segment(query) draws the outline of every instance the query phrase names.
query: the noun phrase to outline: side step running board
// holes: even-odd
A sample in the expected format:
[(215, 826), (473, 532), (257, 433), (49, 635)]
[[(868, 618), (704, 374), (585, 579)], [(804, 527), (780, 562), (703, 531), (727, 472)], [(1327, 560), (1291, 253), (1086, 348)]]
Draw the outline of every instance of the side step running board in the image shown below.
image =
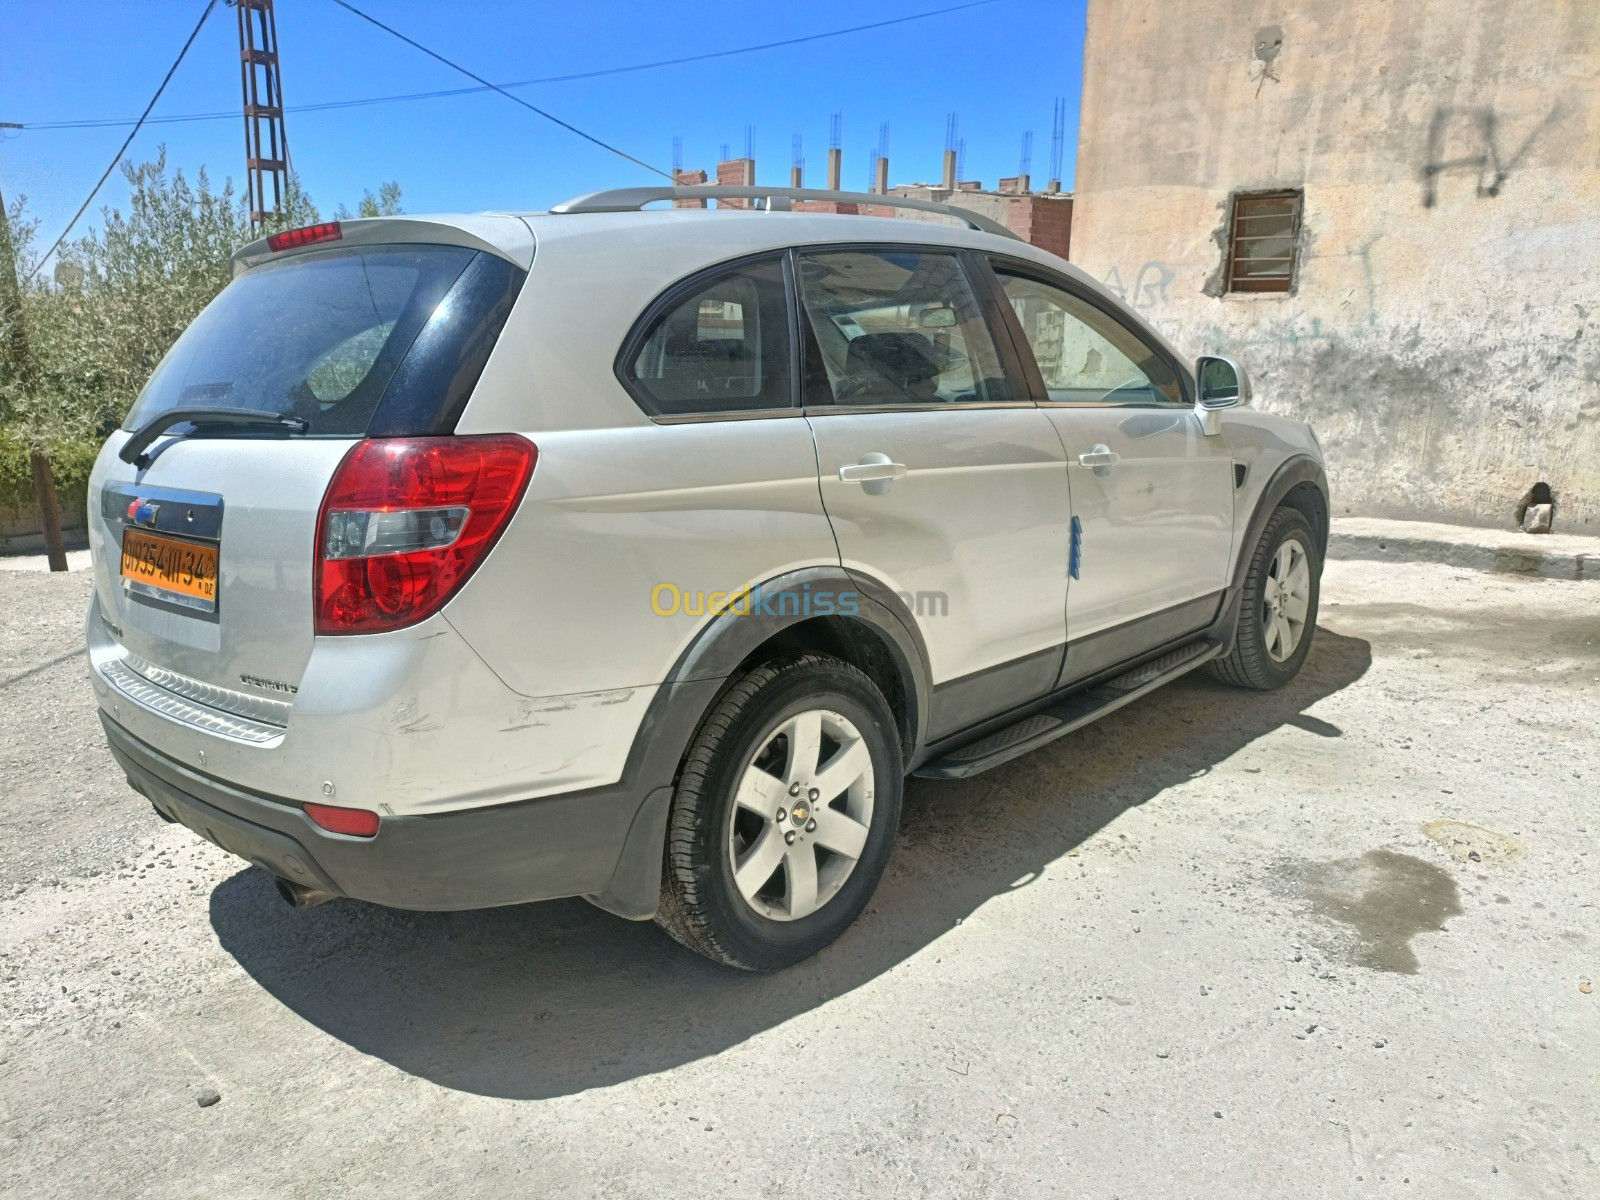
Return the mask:
[(919, 778), (948, 780), (969, 777), (1000, 765), (1078, 729), (1181, 676), (1217, 656), (1222, 647), (1204, 639), (1185, 645), (1108, 681), (1076, 693), (991, 734), (923, 764), (913, 774)]

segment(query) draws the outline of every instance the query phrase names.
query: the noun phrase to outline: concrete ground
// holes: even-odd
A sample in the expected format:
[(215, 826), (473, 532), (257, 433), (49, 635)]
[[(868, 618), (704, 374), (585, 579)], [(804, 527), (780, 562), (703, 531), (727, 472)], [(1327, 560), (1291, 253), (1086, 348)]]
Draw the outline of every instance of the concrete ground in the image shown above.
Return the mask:
[(298, 913), (280, 904), (263, 875), (156, 818), (122, 782), (101, 744), (79, 650), (87, 575), (0, 574), (0, 1190), (9, 1195), (475, 1195), (591, 1196), (1556, 1197), (1594, 1194), (1600, 1106), (1599, 964), (1600, 591), (1592, 584), (1471, 573), (1438, 564), (1331, 563), (1317, 643), (1299, 679), (1273, 695), (1232, 691), (1193, 676), (1075, 736), (965, 784), (912, 783), (890, 873), (860, 925), (815, 960), (769, 978), (728, 973), (698, 959), (657, 933), (572, 902), (454, 915), (403, 914), (345, 901)]

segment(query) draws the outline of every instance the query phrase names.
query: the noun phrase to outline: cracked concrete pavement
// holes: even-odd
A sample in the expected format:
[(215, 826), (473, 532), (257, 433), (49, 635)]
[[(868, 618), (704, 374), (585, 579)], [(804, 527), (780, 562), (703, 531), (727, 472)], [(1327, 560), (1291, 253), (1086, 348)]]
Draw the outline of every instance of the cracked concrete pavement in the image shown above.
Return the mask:
[(1593, 1131), (1600, 1126), (1596, 797), (1600, 795), (1600, 591), (1593, 584), (1484, 575), (1435, 564), (1330, 563), (1318, 641), (1300, 678), (1278, 694), (1236, 692), (1194, 676), (1032, 756), (961, 784), (912, 783), (890, 872), (859, 927), (814, 960), (768, 978), (728, 973), (694, 957), (648, 925), (627, 924), (574, 901), (477, 913), (408, 914), (343, 901), (300, 913), (281, 905), (263, 875), (156, 817), (122, 781), (102, 743), (79, 649), (89, 577), (0, 573), (0, 1191), (15, 1196), (265, 1194), (710, 1196), (1545, 1197), (1591, 1193), (1600, 1182)]

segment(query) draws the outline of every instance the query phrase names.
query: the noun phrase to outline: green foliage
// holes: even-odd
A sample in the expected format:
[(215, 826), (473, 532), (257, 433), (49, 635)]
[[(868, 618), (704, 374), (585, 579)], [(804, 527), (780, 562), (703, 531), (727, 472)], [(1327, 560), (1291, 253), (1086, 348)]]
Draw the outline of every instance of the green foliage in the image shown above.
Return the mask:
[[(99, 449), (98, 444), (79, 442), (59, 442), (44, 447), (50, 456), (58, 499), (64, 517), (83, 512), (89, 476)], [(0, 429), (0, 522), (11, 513), (30, 510), (34, 507), (29, 449), (28, 444), (4, 429)]]
[[(364, 191), (355, 216), (361, 218), (383, 217), (400, 215), (402, 211), (400, 206), (401, 190), (397, 183), (390, 181), (382, 184), (376, 197), (371, 191)], [(339, 220), (351, 220), (352, 215), (346, 206), (341, 204), (334, 217)]]
[[(126, 208), (103, 208), (101, 227), (62, 247), (56, 269), (25, 283), (20, 298), (27, 353), (18, 355), (8, 329), (0, 330), (0, 437), (0, 488), (10, 487), (12, 445), (48, 447), (75, 463), (121, 422), (155, 366), (185, 328), (232, 278), (231, 256), (236, 248), (268, 231), (317, 222), (318, 207), (292, 179), (285, 213), (266, 230), (252, 230), (243, 204), (227, 180), (217, 189), (202, 166), (191, 181), (181, 168), (168, 173), (164, 148), (154, 161), (121, 167), (131, 193)], [(31, 270), (38, 223), (27, 216), (25, 199), (16, 199), (6, 222), (24, 277)], [(361, 216), (399, 213), (400, 187), (386, 182), (376, 196), (367, 191), (360, 203)], [(23, 487), (28, 481), (26, 455), (22, 459)]]

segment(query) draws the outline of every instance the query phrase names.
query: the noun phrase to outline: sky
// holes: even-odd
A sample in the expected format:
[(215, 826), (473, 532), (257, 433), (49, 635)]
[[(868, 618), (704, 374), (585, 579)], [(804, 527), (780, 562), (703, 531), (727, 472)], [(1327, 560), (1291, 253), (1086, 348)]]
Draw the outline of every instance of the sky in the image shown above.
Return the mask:
[[(1085, 0), (993, 0), (978, 6), (802, 44), (611, 76), (517, 88), (515, 94), (652, 165), (671, 170), (674, 137), (681, 138), (684, 167), (713, 169), (723, 144), (737, 157), (751, 127), (759, 182), (788, 179), (794, 133), (802, 134), (808, 186), (824, 186), (831, 113), (843, 113), (843, 186), (864, 191), (881, 123), (888, 122), (891, 183), (938, 180), (948, 114), (955, 111), (965, 143), (964, 176), (987, 184), (1018, 171), (1024, 132), (1033, 133), (1032, 176), (1042, 183), (1049, 171), (1053, 104), (1059, 96), (1068, 104), (1062, 185), (1070, 189), (1075, 154)], [(493, 93), (299, 113), (293, 106), (473, 85), (471, 81), (327, 0), (276, 0), (288, 147), (304, 186), (326, 213), (390, 179), (400, 184), (408, 213), (543, 208), (590, 189), (651, 183), (658, 178)], [(496, 83), (610, 68), (804, 37), (949, 8), (963, 0), (812, 0), (805, 4), (712, 4), (673, 0), (491, 5), (430, 0), (351, 0), (380, 21)], [(24, 123), (138, 117), (197, 20), (205, 0), (77, 0), (0, 6), (0, 121)], [(145, 125), (127, 153), (137, 162), (166, 145), (169, 164), (242, 183), (244, 153), (235, 11), (219, 2), (151, 116), (222, 112), (223, 119)], [(129, 127), (0, 130), (0, 188), (9, 202), (24, 194), (45, 243), (52, 242), (107, 166)], [(99, 207), (125, 203), (127, 188), (115, 173), (73, 234), (100, 222)]]

